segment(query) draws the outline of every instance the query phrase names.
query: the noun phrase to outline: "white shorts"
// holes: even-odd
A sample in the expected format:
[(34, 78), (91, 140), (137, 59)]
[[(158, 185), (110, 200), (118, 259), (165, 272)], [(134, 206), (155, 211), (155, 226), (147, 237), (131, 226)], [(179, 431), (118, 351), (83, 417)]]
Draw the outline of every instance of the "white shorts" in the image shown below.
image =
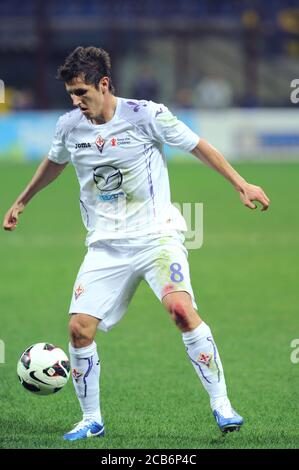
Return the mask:
[(190, 280), (188, 260), (188, 253), (184, 245), (184, 235), (176, 231), (173, 235), (161, 236), (150, 236), (118, 240), (98, 241), (90, 246), (79, 271), (74, 287), (69, 313), (84, 313), (95, 317), (101, 320), (98, 328), (107, 331), (117, 324), (124, 315), (133, 296), (141, 280), (146, 281), (160, 301), (168, 293), (178, 291), (185, 291), (190, 294), (194, 308), (197, 308)]

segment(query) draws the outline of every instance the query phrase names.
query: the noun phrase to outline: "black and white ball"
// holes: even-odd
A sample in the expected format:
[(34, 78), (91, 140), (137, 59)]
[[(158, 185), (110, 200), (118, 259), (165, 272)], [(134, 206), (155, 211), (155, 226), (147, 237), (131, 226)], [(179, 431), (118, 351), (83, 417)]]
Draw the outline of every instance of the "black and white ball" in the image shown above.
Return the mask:
[(63, 388), (66, 384), (70, 375), (70, 362), (63, 350), (49, 343), (36, 343), (24, 351), (19, 360), (17, 366), (17, 372), (20, 382), (26, 390), (38, 395), (46, 395), (55, 393)]

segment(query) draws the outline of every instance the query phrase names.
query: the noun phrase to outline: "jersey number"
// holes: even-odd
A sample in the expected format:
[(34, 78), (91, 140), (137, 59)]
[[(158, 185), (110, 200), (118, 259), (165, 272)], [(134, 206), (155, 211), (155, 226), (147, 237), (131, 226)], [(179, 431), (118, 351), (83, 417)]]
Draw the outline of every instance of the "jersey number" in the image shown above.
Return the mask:
[(179, 282), (183, 281), (184, 277), (182, 272), (181, 271), (182, 268), (180, 264), (178, 263), (172, 263), (170, 266), (171, 276), (170, 274), (170, 279), (174, 282)]

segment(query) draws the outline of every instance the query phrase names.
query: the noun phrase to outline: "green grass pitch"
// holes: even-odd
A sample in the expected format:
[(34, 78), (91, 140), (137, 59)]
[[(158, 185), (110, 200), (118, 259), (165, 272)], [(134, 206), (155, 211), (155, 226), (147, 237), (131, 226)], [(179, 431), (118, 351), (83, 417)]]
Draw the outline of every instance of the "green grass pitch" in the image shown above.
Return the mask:
[[(196, 162), (169, 165), (173, 201), (204, 203), (204, 243), (202, 249), (189, 251), (191, 278), (201, 316), (211, 327), (221, 355), (232, 404), (246, 421), (241, 432), (222, 436), (210, 411), (208, 398), (187, 358), (179, 332), (146, 284), (140, 286), (123, 320), (108, 334), (98, 333), (97, 340), (102, 365), (101, 380), (101, 404), (107, 432), (105, 439), (94, 439), (72, 443), (63, 441), (62, 436), (81, 416), (71, 381), (56, 395), (38, 398), (21, 388), (16, 375), (16, 363), (21, 352), (32, 343), (43, 341), (52, 342), (68, 351), (67, 314), (73, 282), (85, 251), (84, 240), (85, 235), (79, 212), (78, 188), (73, 169), (68, 168), (58, 180), (32, 200), (14, 233), (0, 232), (0, 338), (5, 342), (5, 363), (0, 365), (1, 422), (0, 448), (87, 448), (110, 449), (141, 448), (145, 449), (260, 448), (299, 448), (298, 413), (299, 365), (291, 362), (291, 340), (299, 338), (298, 305), (299, 251), (298, 184), (299, 166), (295, 164), (240, 164), (235, 166), (247, 180), (264, 187), (272, 202), (271, 210), (263, 214), (243, 207), (235, 190), (215, 172)], [(1, 164), (1, 218), (32, 175), (36, 165)]]

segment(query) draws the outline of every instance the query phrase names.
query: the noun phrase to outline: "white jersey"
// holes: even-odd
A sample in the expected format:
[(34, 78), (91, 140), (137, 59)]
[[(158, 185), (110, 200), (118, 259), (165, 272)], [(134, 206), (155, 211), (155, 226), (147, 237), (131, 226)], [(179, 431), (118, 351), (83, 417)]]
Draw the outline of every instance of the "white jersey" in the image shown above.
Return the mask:
[(102, 239), (126, 238), (158, 233), (167, 234), (174, 230), (187, 231), (186, 223), (179, 210), (171, 204), (169, 181), (165, 156), (163, 152), (163, 144), (174, 146), (190, 153), (198, 143), (199, 137), (173, 115), (164, 105), (144, 100), (140, 101), (118, 98), (114, 117), (106, 123), (99, 125), (93, 124), (77, 109), (65, 114), (59, 118), (48, 158), (60, 165), (71, 160), (75, 168), (80, 186), (80, 204), (83, 221), (88, 232), (86, 243), (88, 245)]

